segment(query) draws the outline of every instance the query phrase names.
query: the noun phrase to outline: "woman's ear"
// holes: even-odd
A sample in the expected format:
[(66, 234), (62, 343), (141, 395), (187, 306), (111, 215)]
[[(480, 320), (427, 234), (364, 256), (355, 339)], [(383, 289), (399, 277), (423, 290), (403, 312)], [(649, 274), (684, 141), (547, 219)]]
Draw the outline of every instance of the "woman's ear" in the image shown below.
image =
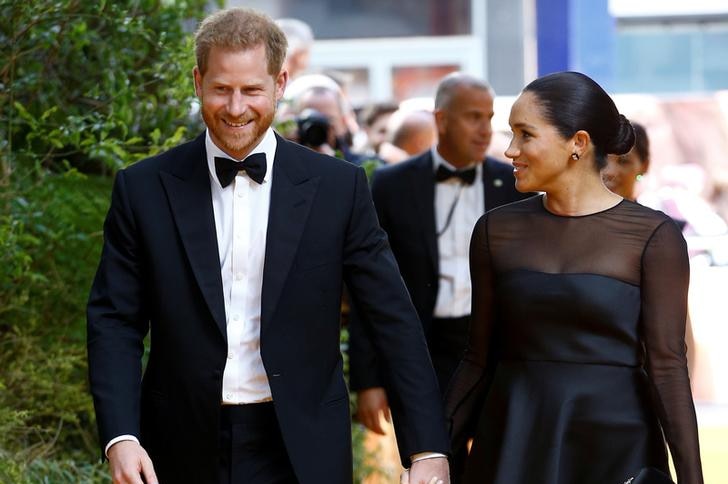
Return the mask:
[(578, 130), (572, 138), (573, 146), (573, 153), (576, 153), (580, 158), (588, 149), (591, 141), (590, 136), (588, 132), (583, 130)]

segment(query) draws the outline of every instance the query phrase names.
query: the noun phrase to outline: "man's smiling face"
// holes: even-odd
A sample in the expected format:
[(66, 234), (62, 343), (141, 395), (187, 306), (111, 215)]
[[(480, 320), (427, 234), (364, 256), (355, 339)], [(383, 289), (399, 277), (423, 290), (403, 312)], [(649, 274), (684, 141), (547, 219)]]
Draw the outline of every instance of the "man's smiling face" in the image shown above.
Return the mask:
[(287, 71), (282, 71), (274, 76), (269, 73), (265, 49), (263, 44), (247, 50), (237, 50), (218, 47), (212, 47), (209, 53), (206, 72), (202, 72), (196, 67), (194, 71), (195, 90), (201, 102), (203, 118), (216, 145), (233, 158), (242, 159), (258, 144), (273, 120), (277, 102), (283, 94), (287, 79)]

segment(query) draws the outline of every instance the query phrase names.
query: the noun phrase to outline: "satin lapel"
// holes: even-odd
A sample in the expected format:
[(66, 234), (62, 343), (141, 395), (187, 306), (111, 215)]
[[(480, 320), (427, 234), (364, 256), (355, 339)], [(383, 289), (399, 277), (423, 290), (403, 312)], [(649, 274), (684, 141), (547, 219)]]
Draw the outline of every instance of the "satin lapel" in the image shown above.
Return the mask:
[(261, 303), (261, 331), (265, 330), (267, 324), (272, 317), (279, 302), (281, 294), (296, 253), (319, 182), (320, 177), (311, 177), (306, 169), (303, 148), (300, 148), (276, 135), (278, 141), (273, 170), (269, 215), (267, 232)]
[(224, 338), (227, 338), (223, 292), (209, 176), (206, 162), (205, 141), (204, 133), (190, 144), (185, 157), (181, 158), (170, 172), (161, 172), (160, 174), (172, 211), (175, 222), (194, 275), (209, 309)]
[(435, 274), (439, 273), (439, 258), (437, 242), (435, 214), (434, 202), (435, 198), (435, 186), (432, 155), (429, 151), (417, 159), (417, 163), (412, 165), (413, 172), (410, 178), (411, 188), (409, 193), (413, 194), (417, 207), (417, 213), (421, 220), (421, 224), (428, 253)]

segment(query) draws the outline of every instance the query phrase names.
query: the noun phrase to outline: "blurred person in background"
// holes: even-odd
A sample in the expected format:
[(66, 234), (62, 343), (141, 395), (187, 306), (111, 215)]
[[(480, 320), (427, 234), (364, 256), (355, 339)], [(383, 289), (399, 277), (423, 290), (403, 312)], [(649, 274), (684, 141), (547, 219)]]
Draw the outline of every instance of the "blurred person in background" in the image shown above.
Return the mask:
[(298, 19), (290, 18), (282, 18), (275, 21), (278, 26), (284, 33), (288, 42), (288, 46), (283, 68), (287, 70), (289, 74), (289, 79), (293, 80), (307, 71), (310, 59), (310, 52), (313, 45), (314, 39), (313, 31), (308, 24)]
[(386, 140), (387, 130), (387, 123), (392, 114), (398, 109), (398, 105), (393, 102), (372, 103), (363, 108), (360, 115), (361, 125), (366, 135), (367, 141), (365, 151), (366, 155), (377, 155), (381, 144)]
[(435, 143), (437, 139), (437, 134), (434, 116), (432, 112), (421, 110), (414, 110), (398, 109), (389, 119), (386, 129), (386, 140), (381, 144), (378, 155), (388, 163), (396, 163), (429, 150)]
[(327, 146), (321, 149), (331, 148), (334, 152), (338, 151), (344, 159), (358, 165), (363, 161), (364, 156), (352, 150), (353, 133), (349, 130), (349, 124), (346, 119), (346, 114), (350, 109), (349, 104), (339, 86), (332, 78), (319, 74), (308, 74), (300, 77), (292, 82), (286, 90), (286, 100), (290, 105), (289, 109), (299, 121), (308, 113), (315, 113), (326, 118), (330, 126), (330, 133), (327, 140)]
[(640, 123), (632, 122), (635, 135), (635, 142), (633, 147), (628, 153), (620, 155), (611, 154), (607, 155), (607, 165), (602, 171), (602, 177), (607, 188), (616, 194), (631, 201), (637, 201), (637, 187), (638, 183), (648, 171), (650, 162), (649, 141), (644, 127)]
[(344, 123), (350, 136), (348, 142), (353, 151), (362, 154), (365, 150), (365, 145), (366, 135), (360, 127), (358, 119), (350, 98), (350, 88), (354, 80), (354, 76), (350, 73), (345, 71), (332, 69), (322, 70), (322, 74), (332, 79), (338, 86), (343, 99), (342, 110)]
[[(443, 393), (465, 349), (470, 318), (471, 300), (468, 251), (472, 230), (478, 218), (489, 209), (526, 197), (516, 190), (512, 166), (484, 156), (492, 134), (493, 90), (485, 81), (465, 73), (453, 73), (442, 79), (436, 91), (434, 115), (437, 131), (437, 143), (420, 155), (376, 171), (372, 183), (373, 197), (380, 223), (387, 233), (401, 273), (420, 318), (441, 389)], [(389, 383), (382, 371), (387, 367), (373, 346), (373, 339), (362, 324), (365, 317), (354, 303), (350, 320), (351, 388), (358, 392), (357, 418), (371, 431), (384, 434), (380, 420), (402, 404), (389, 390)], [(465, 446), (453, 450), (452, 477), (457, 480), (459, 463), (464, 462)]]
[(685, 241), (676, 225), (663, 213), (644, 207), (606, 189), (601, 174), (608, 154), (624, 155), (633, 147), (635, 136), (630, 122), (620, 114), (609, 95), (593, 80), (577, 72), (562, 72), (541, 77), (526, 86), (513, 105), (509, 119), (513, 136), (505, 155), (512, 160), (518, 190), (544, 193), (488, 212), (476, 223), (470, 250), (473, 311), (467, 352), (453, 377), (446, 398), (446, 414), (455, 446), (476, 431), (464, 478), (465, 484), (574, 484), (644, 482), (642, 473), (662, 475), (663, 482), (670, 482), (665, 440), (669, 445), (679, 484), (703, 484), (696, 418), (687, 370), (685, 336), (689, 268)]
[[(728, 263), (728, 250), (724, 246), (724, 240), (715, 237), (724, 236), (728, 231), (728, 227), (725, 222), (710, 206), (701, 195), (704, 189), (706, 174), (702, 167), (694, 163), (662, 167), (663, 185), (655, 191), (643, 190), (639, 185), (647, 173), (650, 165), (650, 145), (647, 132), (641, 124), (632, 122), (635, 133), (635, 145), (626, 155), (609, 155), (607, 165), (602, 172), (602, 177), (607, 188), (625, 198), (664, 212), (671, 217), (687, 237), (691, 263), (699, 263), (720, 265)], [(708, 242), (715, 239), (715, 243)]]

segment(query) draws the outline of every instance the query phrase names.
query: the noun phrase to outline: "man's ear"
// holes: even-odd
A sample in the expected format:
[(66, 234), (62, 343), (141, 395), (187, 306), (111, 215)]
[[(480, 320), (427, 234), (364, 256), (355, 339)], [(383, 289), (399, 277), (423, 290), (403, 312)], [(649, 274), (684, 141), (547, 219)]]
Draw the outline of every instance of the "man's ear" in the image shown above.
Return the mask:
[(442, 137), (446, 129), (447, 121), (447, 117), (445, 111), (436, 109), (433, 113), (436, 129), (437, 133), (438, 133), (438, 137)]
[(202, 75), (198, 67), (199, 66), (194, 66), (192, 71), (194, 84), (195, 93), (198, 98), (202, 98)]
[(279, 101), (283, 96), (285, 92), (285, 88), (286, 88), (289, 76), (288, 72), (284, 67), (278, 74), (274, 80), (275, 84), (275, 91), (276, 101)]

